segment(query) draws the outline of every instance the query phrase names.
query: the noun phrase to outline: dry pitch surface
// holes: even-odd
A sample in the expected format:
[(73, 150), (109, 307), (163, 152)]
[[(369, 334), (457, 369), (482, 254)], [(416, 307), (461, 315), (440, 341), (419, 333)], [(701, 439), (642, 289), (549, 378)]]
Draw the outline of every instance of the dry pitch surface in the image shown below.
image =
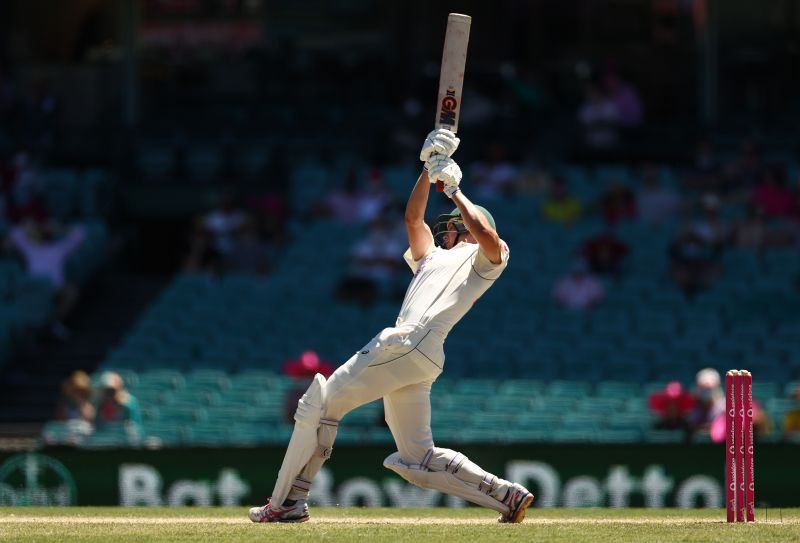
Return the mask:
[(256, 542), (273, 541), (304, 542), (335, 542), (460, 541), (489, 542), (500, 541), (571, 542), (716, 542), (725, 543), (800, 542), (800, 509), (769, 509), (767, 520), (763, 509), (758, 510), (759, 522), (755, 524), (726, 524), (722, 510), (574, 509), (530, 509), (524, 523), (516, 525), (496, 524), (496, 513), (475, 508), (461, 509), (395, 509), (313, 508), (311, 521), (301, 524), (253, 524), (246, 517), (246, 508), (0, 508), (0, 541), (110, 542), (114, 543), (182, 541)]

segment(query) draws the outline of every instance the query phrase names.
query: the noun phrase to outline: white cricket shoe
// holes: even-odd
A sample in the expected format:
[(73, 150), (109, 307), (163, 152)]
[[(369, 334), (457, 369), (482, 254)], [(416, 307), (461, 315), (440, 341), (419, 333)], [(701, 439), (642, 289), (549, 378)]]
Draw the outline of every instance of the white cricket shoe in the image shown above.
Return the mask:
[(526, 510), (531, 504), (534, 498), (533, 494), (521, 485), (517, 483), (514, 483), (507, 496), (503, 502), (508, 506), (510, 510), (508, 514), (503, 514), (498, 518), (498, 522), (503, 523), (521, 523), (525, 516)]
[(265, 505), (261, 507), (254, 507), (249, 510), (249, 516), (250, 520), (257, 523), (278, 522), (290, 522), (295, 523), (304, 522), (310, 519), (308, 506), (305, 500), (297, 500), (295, 505), (287, 507), (273, 507), (269, 502)]

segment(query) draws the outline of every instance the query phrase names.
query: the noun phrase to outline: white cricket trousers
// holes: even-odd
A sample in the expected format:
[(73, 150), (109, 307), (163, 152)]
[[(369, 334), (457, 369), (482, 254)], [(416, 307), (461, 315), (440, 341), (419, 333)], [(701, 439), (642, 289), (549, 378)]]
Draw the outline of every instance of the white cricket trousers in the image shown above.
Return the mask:
[(383, 397), (387, 422), (399, 450), (384, 461), (384, 465), (415, 485), (439, 490), (496, 510), (505, 515), (511, 511), (505, 501), (512, 489), (512, 484), (487, 472), (456, 451), (434, 447), (430, 423), (431, 417), (430, 397), (431, 385), (442, 371), (444, 358), (442, 340), (434, 331), (405, 323), (398, 327), (385, 329), (333, 373), (325, 385), (325, 397), (321, 422), (317, 435), (320, 452), (309, 461), (294, 480), (288, 499), (306, 499), (315, 477), (334, 444), (338, 421), (356, 407)]
[(444, 361), (443, 341), (435, 332), (418, 325), (404, 324), (398, 327), (386, 328), (333, 373), (327, 382), (325, 408), (322, 418), (340, 420), (350, 411), (366, 403), (383, 397), (386, 419), (402, 458), (409, 463), (420, 463), (428, 451), (434, 446), (430, 424), (431, 418), (430, 395), (432, 382), (442, 373)]

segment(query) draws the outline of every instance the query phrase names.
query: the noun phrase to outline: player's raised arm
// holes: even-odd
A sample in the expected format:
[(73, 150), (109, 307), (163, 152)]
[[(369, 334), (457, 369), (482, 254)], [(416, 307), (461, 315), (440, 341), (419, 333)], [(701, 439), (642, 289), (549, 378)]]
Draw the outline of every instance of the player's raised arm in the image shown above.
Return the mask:
[(462, 173), (459, 166), (453, 159), (445, 157), (435, 157), (428, 162), (430, 178), (434, 181), (441, 180), (444, 185), (444, 193), (451, 198), (461, 212), (461, 216), (469, 232), (475, 239), (490, 262), (497, 264), (501, 264), (501, 241), (496, 231), (488, 222), (484, 216), (461, 191), (460, 184)]
[(431, 246), (433, 242), (433, 237), (430, 229), (424, 220), (431, 183), (436, 181), (429, 178), (427, 170), (429, 161), (436, 156), (449, 156), (453, 154), (461, 141), (451, 131), (444, 129), (438, 129), (432, 131), (428, 134), (420, 152), (420, 160), (425, 164), (425, 168), (420, 175), (407, 203), (405, 215), (405, 220), (411, 253), (413, 260), (419, 260)]
[(416, 261), (422, 258), (433, 242), (433, 237), (430, 229), (424, 220), (424, 217), (430, 189), (430, 183), (427, 171), (423, 170), (420, 175), (412, 191), (406, 206), (405, 217), (405, 222), (412, 258)]
[(500, 264), (502, 260), (501, 255), (501, 241), (499, 236), (495, 230), (489, 224), (485, 217), (460, 190), (453, 195), (452, 199), (461, 212), (461, 216), (468, 230), (477, 241), (482, 251), (492, 264)]

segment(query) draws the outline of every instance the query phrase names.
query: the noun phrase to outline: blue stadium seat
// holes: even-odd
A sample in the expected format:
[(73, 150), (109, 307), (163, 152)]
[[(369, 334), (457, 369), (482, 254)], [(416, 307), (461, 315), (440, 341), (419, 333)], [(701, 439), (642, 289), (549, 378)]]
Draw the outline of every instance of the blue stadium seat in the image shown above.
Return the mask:
[(598, 383), (595, 388), (595, 393), (598, 398), (617, 398), (626, 399), (640, 395), (640, 387), (638, 383), (625, 380), (619, 380), (617, 381), (602, 381)]
[(591, 390), (591, 383), (584, 381), (558, 380), (550, 383), (546, 390), (547, 395), (553, 397), (582, 398), (589, 394)]
[(649, 443), (664, 444), (674, 444), (685, 443), (688, 439), (685, 431), (681, 430), (649, 430), (644, 433), (644, 440)]

